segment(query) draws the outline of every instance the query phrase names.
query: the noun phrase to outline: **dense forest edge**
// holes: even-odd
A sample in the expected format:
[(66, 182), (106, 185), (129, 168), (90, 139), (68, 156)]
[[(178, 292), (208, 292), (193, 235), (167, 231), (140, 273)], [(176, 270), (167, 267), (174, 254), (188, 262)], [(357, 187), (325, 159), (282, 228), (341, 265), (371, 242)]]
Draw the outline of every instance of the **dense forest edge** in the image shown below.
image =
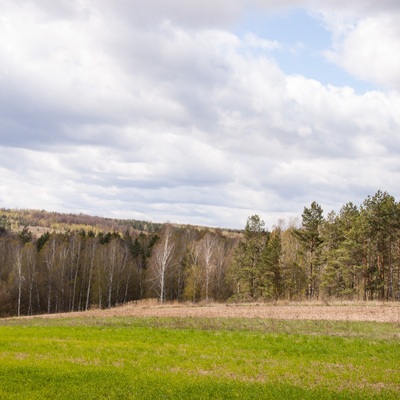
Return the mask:
[(109, 308), (136, 300), (157, 298), (161, 304), (166, 301), (223, 302), (295, 300), (315, 300), (400, 301), (400, 204), (387, 192), (378, 191), (375, 195), (367, 197), (359, 207), (351, 203), (344, 204), (338, 213), (331, 211), (325, 217), (322, 207), (316, 202), (305, 208), (298, 223), (281, 224), (268, 230), (259, 215), (250, 215), (243, 230), (218, 229), (191, 225), (161, 224), (143, 221), (125, 220), (41, 211), (0, 209), (0, 317), (89, 310), (95, 308)]

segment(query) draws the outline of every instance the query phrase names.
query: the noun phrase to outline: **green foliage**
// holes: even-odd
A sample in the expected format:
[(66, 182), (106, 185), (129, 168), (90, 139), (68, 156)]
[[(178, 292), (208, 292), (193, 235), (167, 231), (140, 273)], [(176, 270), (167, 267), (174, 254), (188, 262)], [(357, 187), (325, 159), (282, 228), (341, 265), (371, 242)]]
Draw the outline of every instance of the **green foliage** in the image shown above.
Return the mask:
[(32, 233), (31, 232), (28, 228), (27, 226), (24, 226), (22, 230), (19, 232), (18, 232), (17, 236), (19, 240), (23, 245), (27, 243), (32, 241), (33, 237)]
[(0, 215), (0, 235), (5, 235), (8, 229), (8, 223), (6, 215)]
[(325, 244), (323, 251), (323, 257), (325, 260), (325, 267), (323, 271), (321, 285), (324, 290), (327, 297), (342, 298), (353, 299), (359, 291), (361, 279), (360, 272), (360, 265), (362, 265), (362, 247), (359, 240), (359, 228), (358, 223), (360, 215), (358, 208), (351, 203), (348, 203), (341, 208), (339, 216), (333, 213), (329, 215), (323, 228), (323, 233)]
[(38, 251), (41, 251), (44, 246), (49, 239), (50, 237), (50, 232), (47, 231), (47, 232), (42, 235), (37, 239), (36, 244)]
[(235, 251), (234, 258), (234, 268), (233, 273), (237, 289), (236, 293), (237, 298), (255, 300), (263, 297), (266, 286), (268, 286), (268, 277), (265, 270), (265, 248), (268, 242), (269, 233), (265, 229), (265, 224), (258, 215), (252, 215), (247, 221), (244, 233), (244, 240), (239, 243)]
[[(369, 291), (372, 298), (374, 292), (378, 292), (379, 298), (384, 299), (386, 295), (392, 294), (393, 290), (391, 279), (393, 265), (392, 248), (399, 229), (399, 222), (400, 218), (399, 207), (396, 203), (394, 197), (385, 192), (378, 191), (373, 197), (369, 196), (364, 202), (361, 210), (364, 223), (364, 235), (368, 243), (365, 271), (367, 282), (365, 288), (365, 292)], [(385, 279), (387, 271), (389, 274), (387, 284), (385, 286)]]
[(254, 215), (248, 218), (244, 233), (244, 238), (235, 249), (233, 269), (232, 274), (237, 288), (235, 298), (240, 300), (277, 299), (283, 294), (283, 286), (280, 261), (281, 251), (281, 231), (278, 227), (271, 233), (265, 230), (265, 224), (258, 215)]
[(322, 285), (327, 295), (344, 298), (356, 298), (366, 300), (378, 299), (382, 300), (395, 299), (400, 299), (400, 278), (399, 255), (400, 231), (399, 227), (400, 213), (399, 205), (392, 196), (385, 192), (378, 191), (374, 196), (368, 196), (359, 209), (351, 203), (346, 204), (341, 210), (339, 215), (329, 219), (324, 226), (324, 252), (325, 266), (322, 278)]
[(311, 299), (319, 296), (319, 281), (321, 266), (321, 259), (320, 257), (322, 248), (323, 238), (321, 234), (321, 230), (324, 220), (322, 207), (314, 201), (309, 208), (305, 207), (302, 216), (302, 228), (295, 231), (296, 236), (298, 237), (302, 246), (302, 250), (307, 270), (308, 282), (307, 297)]
[[(228, 299), (242, 301), (289, 299), (294, 300), (310, 299), (393, 300), (400, 301), (400, 204), (386, 192), (379, 191), (374, 196), (368, 196), (359, 208), (350, 202), (344, 205), (338, 213), (330, 211), (324, 219), (322, 207), (316, 202), (304, 208), (301, 223), (269, 230), (258, 215), (250, 216), (242, 232), (218, 229), (169, 224), (173, 230), (171, 262), (164, 280), (166, 301), (224, 301)], [(163, 242), (165, 235), (164, 225), (130, 220), (118, 220), (82, 215), (53, 213), (31, 210), (2, 210), (0, 217), (0, 316), (8, 316), (20, 310), (22, 314), (69, 311), (87, 309), (93, 306), (102, 307), (155, 296), (156, 273), (154, 266), (156, 245)], [(210, 242), (206, 250), (204, 241), (207, 237)]]
[(258, 239), (264, 235), (265, 235), (266, 231), (265, 230), (265, 223), (258, 215), (254, 215), (250, 217), (249, 217), (246, 223), (244, 234), (246, 240)]

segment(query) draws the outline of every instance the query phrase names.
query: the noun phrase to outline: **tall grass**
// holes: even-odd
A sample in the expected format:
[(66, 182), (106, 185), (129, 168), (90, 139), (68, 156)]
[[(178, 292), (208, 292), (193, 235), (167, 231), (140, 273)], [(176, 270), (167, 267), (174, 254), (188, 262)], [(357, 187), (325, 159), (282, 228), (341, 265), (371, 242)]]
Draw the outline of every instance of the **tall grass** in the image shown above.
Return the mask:
[(400, 399), (400, 381), (399, 366), (400, 354), (399, 325), (395, 324), (341, 322), (232, 319), (94, 317), (90, 318), (3, 320), (0, 324), (0, 399), (272, 399)]

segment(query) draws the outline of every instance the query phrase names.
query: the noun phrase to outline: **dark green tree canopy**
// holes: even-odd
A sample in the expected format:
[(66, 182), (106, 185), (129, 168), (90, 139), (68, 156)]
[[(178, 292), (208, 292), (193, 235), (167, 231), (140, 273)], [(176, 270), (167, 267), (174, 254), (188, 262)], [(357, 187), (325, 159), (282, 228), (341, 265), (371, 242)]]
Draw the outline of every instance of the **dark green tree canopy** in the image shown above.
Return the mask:
[(247, 222), (245, 228), (245, 235), (246, 239), (250, 239), (256, 237), (262, 236), (266, 233), (265, 228), (265, 222), (257, 215), (251, 215), (247, 220)]

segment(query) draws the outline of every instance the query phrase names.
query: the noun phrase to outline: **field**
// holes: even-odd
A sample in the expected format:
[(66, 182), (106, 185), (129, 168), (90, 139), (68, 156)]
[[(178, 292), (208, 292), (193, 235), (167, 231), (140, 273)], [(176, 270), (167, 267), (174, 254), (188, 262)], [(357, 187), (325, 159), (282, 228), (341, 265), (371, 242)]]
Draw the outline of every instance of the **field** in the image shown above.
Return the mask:
[(45, 315), (41, 318), (55, 318), (76, 316), (81, 317), (123, 316), (136, 317), (168, 317), (215, 318), (245, 318), (297, 320), (307, 319), (312, 320), (363, 321), (386, 322), (396, 322), (400, 324), (400, 304), (394, 303), (368, 302), (369, 303), (357, 302), (323, 303), (311, 302), (289, 303), (260, 303), (238, 304), (210, 304), (198, 305), (177, 303), (161, 305), (155, 300), (146, 300), (139, 302), (135, 302), (119, 307), (103, 310), (95, 309), (91, 311), (60, 314)]
[(266, 399), (400, 399), (400, 306), (396, 304), (359, 304), (347, 303), (336, 304), (218, 305), (196, 306), (168, 305), (160, 306), (149, 301), (108, 310), (94, 310), (89, 312), (28, 318), (0, 319), (0, 399)]

